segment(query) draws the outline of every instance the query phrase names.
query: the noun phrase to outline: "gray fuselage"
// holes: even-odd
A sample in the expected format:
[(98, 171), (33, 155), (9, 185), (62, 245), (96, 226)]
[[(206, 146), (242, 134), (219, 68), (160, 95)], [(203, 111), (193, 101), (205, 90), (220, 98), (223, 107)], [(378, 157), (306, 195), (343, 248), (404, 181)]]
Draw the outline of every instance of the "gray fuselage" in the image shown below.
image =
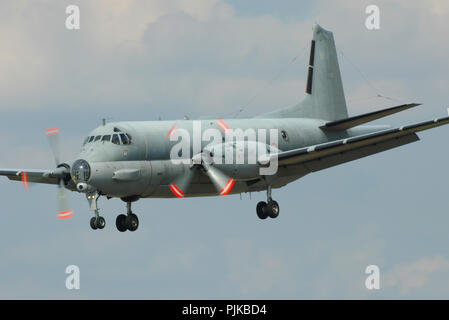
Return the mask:
[[(93, 130), (88, 137), (95, 136), (113, 135), (119, 133), (128, 133), (132, 139), (131, 144), (115, 144), (110, 141), (99, 141), (85, 143), (76, 159), (85, 159), (91, 166), (92, 174), (87, 182), (108, 197), (122, 197), (136, 196), (144, 198), (151, 197), (161, 198), (174, 197), (168, 185), (187, 168), (173, 163), (170, 157), (170, 152), (177, 141), (171, 141), (169, 135), (173, 128), (184, 130), (193, 136), (194, 121), (201, 126), (201, 135), (208, 129), (222, 130), (215, 119), (207, 120), (142, 121), (108, 123)], [(319, 127), (325, 124), (325, 120), (293, 118), (265, 119), (226, 119), (222, 120), (230, 129), (253, 130), (265, 129), (267, 133), (266, 142), (270, 143), (268, 133), (270, 129), (277, 130), (279, 138), (275, 146), (281, 151), (286, 151), (294, 149), (373, 132), (385, 128), (377, 126), (360, 126), (348, 130), (332, 132), (323, 130)], [(236, 182), (229, 194), (235, 194), (245, 192), (260, 191), (266, 189), (269, 181), (272, 187), (279, 188), (311, 172), (305, 166), (299, 164), (286, 167), (280, 166), (275, 174), (271, 176), (263, 176), (257, 175), (243, 179), (236, 177)], [(206, 175), (197, 175), (192, 181), (186, 196), (210, 196), (217, 195), (217, 191)], [(201, 150), (207, 145), (212, 141), (201, 141)], [(194, 154), (193, 145), (190, 151), (190, 157)]]

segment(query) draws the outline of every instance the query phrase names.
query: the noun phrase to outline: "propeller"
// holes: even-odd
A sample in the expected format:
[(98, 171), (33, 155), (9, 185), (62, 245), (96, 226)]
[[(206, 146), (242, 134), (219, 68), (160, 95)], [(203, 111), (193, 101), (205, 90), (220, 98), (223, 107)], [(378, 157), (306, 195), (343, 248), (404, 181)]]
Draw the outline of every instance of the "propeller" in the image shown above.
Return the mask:
[(177, 198), (183, 198), (197, 170), (200, 170), (207, 175), (217, 191), (219, 195), (224, 196), (230, 192), (235, 183), (235, 179), (228, 176), (215, 166), (209, 151), (204, 151), (196, 155), (191, 159), (189, 164), (179, 164), (184, 166), (181, 174), (168, 185), (170, 189)]
[(216, 189), (221, 196), (224, 196), (228, 194), (234, 185), (235, 181), (234, 179), (228, 176), (221, 171), (216, 167), (212, 164), (214, 163), (208, 164), (207, 162), (203, 162), (202, 166), (203, 166), (207, 175), (211, 181), (214, 185)]
[(196, 172), (197, 168), (196, 166), (190, 167), (190, 165), (182, 165), (184, 166), (183, 171), (183, 173), (179, 175), (178, 176), (174, 181), (169, 184), (170, 189), (176, 197), (181, 198), (183, 198)]
[[(58, 177), (57, 205), (58, 212), (57, 213), (57, 219), (65, 219), (70, 217), (73, 215), (73, 211), (69, 207), (67, 200), (67, 194), (66, 190), (64, 186), (64, 181), (63, 177), (68, 174), (67, 168), (63, 167), (58, 167), (51, 173)], [(60, 154), (59, 131), (59, 127), (53, 127), (45, 130), (46, 135), (57, 167), (60, 163)]]
[(59, 128), (57, 127), (52, 127), (54, 128), (49, 128), (45, 130), (45, 133), (49, 142), (55, 162), (56, 166), (60, 164), (60, 158), (59, 137)]

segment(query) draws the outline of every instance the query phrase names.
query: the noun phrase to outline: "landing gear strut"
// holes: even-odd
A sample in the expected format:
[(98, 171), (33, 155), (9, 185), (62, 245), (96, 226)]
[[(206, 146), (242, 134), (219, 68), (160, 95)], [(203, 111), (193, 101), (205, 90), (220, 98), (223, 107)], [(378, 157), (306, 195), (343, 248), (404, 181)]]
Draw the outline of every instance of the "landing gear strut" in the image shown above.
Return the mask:
[(91, 218), (90, 223), (91, 228), (94, 230), (98, 229), (102, 229), (104, 228), (106, 223), (105, 219), (101, 216), (99, 214), (99, 210), (97, 206), (97, 201), (99, 197), (99, 196), (98, 192), (94, 192), (96, 193), (86, 194), (90, 207), (90, 209), (94, 211), (95, 216)]
[(272, 218), (276, 218), (279, 214), (279, 207), (278, 203), (271, 198), (271, 185), (269, 185), (267, 189), (267, 202), (262, 201), (258, 203), (256, 208), (257, 216), (261, 219), (265, 219), (268, 217)]
[(126, 230), (133, 231), (137, 230), (137, 229), (139, 225), (139, 221), (137, 215), (133, 214), (131, 208), (131, 202), (127, 202), (127, 215), (122, 214), (118, 215), (116, 221), (116, 226), (119, 232), (125, 232)]

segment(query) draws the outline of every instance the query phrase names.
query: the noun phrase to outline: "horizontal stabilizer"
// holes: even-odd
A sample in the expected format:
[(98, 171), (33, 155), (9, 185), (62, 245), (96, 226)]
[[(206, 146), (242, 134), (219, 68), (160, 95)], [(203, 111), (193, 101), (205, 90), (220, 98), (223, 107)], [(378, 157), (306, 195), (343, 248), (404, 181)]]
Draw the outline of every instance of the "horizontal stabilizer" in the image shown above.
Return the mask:
[[(318, 160), (323, 162), (325, 158), (337, 155), (341, 156), (349, 152), (353, 153), (370, 146), (378, 146), (386, 142), (385, 150), (395, 146), (392, 144), (400, 145), (419, 140), (415, 133), (417, 132), (448, 124), (449, 124), (449, 117), (444, 117), (420, 123), (404, 126), (397, 128), (384, 130), (377, 132), (343, 139), (286, 151), (271, 155), (271, 157), (277, 159), (279, 165), (288, 165), (302, 163), (306, 163), (311, 161)], [(359, 154), (349, 159), (342, 159), (340, 163), (356, 159), (366, 155)], [(380, 149), (375, 152), (383, 151)]]
[(421, 105), (422, 104), (412, 103), (410, 104), (405, 104), (376, 111), (343, 119), (329, 122), (324, 125), (320, 128), (330, 130), (344, 130), (381, 118), (403, 111), (408, 109), (414, 107)]

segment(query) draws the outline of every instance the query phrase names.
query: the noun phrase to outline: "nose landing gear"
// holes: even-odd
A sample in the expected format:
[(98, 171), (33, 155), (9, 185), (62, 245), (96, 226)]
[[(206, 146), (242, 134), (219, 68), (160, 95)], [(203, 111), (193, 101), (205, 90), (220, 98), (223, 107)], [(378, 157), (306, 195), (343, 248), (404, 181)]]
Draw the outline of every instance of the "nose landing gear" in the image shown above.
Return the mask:
[(269, 185), (267, 189), (267, 202), (262, 201), (258, 203), (256, 208), (257, 216), (261, 219), (266, 219), (267, 217), (274, 218), (278, 217), (280, 209), (278, 203), (271, 198), (271, 186)]
[(97, 192), (89, 194), (88, 192), (86, 195), (87, 198), (90, 206), (90, 209), (94, 211), (95, 215), (95, 216), (91, 218), (90, 223), (91, 228), (94, 230), (98, 229), (102, 229), (104, 228), (106, 223), (105, 219), (101, 216), (99, 214), (99, 210), (97, 206), (97, 201), (99, 197), (99, 196), (98, 192)]

